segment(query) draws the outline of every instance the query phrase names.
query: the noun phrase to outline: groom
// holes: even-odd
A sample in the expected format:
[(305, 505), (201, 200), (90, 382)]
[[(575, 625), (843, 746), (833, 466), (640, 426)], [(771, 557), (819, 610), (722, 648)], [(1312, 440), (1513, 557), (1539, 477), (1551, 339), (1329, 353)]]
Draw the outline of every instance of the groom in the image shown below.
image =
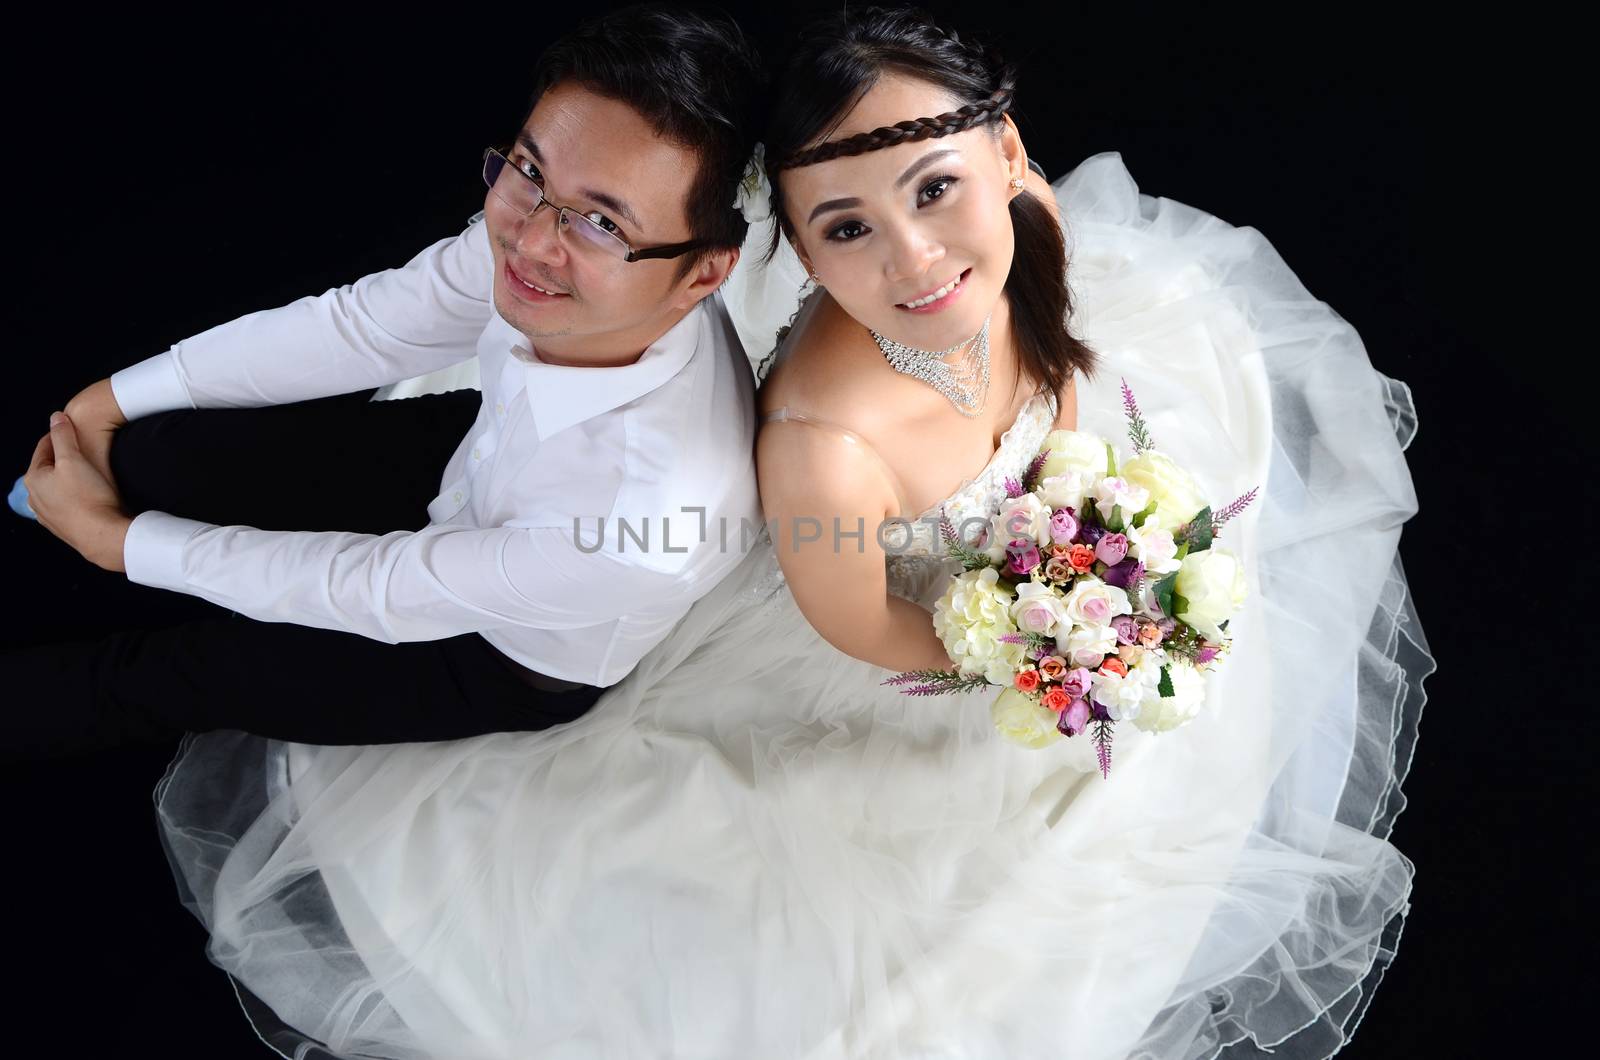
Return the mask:
[[(483, 219), (423, 250), (405, 266), (210, 329), (88, 388), (52, 418), (23, 480), (41, 525), (94, 563), (143, 584), (199, 596), (236, 614), (159, 631), (126, 632), (92, 644), (51, 645), (0, 655), (0, 680), (10, 695), (52, 708), (15, 712), (2, 745), (8, 756), (58, 755), (224, 727), (308, 743), (388, 743), (543, 728), (578, 718), (740, 560), (707, 526), (760, 518), (753, 469), (754, 406), (751, 373), (717, 290), (736, 261), (747, 223), (732, 205), (757, 134), (758, 59), (732, 23), (656, 8), (630, 8), (589, 23), (549, 46), (534, 67), (534, 105), (512, 141), (485, 152)], [(476, 358), (482, 390), (383, 402), (366, 400), (372, 389)]]

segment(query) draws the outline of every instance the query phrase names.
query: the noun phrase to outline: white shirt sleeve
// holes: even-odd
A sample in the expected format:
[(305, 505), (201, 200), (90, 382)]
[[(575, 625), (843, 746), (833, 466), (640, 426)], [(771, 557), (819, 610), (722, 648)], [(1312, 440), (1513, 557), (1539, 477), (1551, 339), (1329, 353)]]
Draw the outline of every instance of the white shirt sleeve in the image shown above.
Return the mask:
[(493, 260), (485, 224), (480, 221), (422, 251), (403, 267), (374, 273), (350, 284), (276, 308), (252, 313), (179, 342), (169, 350), (117, 372), (111, 378), (112, 392), (128, 420), (171, 409), (276, 405), (352, 392), (422, 375), (476, 356), (477, 342), (492, 314)]
[(569, 529), (431, 525), (419, 531), (399, 531), (378, 535), (338, 532), (267, 531), (241, 526), (218, 526), (150, 510), (134, 518), (123, 550), (128, 579), (138, 583), (195, 595), (254, 619), (346, 631), (388, 643), (432, 640), (508, 626), (554, 629), (580, 628), (605, 622), (682, 592), (675, 577), (629, 564), (604, 550), (587, 553), (577, 547)]

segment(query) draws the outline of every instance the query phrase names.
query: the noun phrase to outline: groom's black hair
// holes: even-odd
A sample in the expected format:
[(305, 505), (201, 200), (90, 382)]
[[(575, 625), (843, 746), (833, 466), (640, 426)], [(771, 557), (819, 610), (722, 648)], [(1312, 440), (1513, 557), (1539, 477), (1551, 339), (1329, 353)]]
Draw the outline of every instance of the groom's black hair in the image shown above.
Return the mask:
[[(523, 124), (547, 89), (566, 81), (631, 106), (664, 138), (696, 153), (700, 164), (685, 206), (693, 239), (704, 240), (710, 249), (741, 246), (748, 224), (732, 203), (760, 132), (765, 83), (759, 54), (736, 24), (726, 17), (708, 17), (683, 9), (647, 4), (628, 7), (586, 21), (548, 47), (535, 63), (533, 95)], [(702, 255), (680, 258), (679, 277), (688, 272)]]

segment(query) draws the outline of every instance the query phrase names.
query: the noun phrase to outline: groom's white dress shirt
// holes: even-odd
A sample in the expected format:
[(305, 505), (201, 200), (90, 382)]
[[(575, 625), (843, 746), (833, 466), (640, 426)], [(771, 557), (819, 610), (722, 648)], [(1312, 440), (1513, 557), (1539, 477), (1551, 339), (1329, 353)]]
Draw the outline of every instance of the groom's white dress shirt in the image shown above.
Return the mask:
[[(741, 557), (741, 521), (761, 522), (753, 465), (754, 389), (750, 369), (720, 295), (710, 296), (628, 366), (578, 369), (544, 363), (492, 307), (493, 262), (484, 223), (473, 222), (462, 233), (429, 246), (405, 266), (212, 328), (111, 376), (113, 392), (129, 420), (173, 408), (264, 407), (390, 384), (477, 357), (483, 398), (477, 419), (446, 467), (425, 528), (374, 535), (343, 532), (285, 532), (208, 524), (157, 511), (139, 514), (128, 532), (124, 559), (131, 581), (197, 595), (253, 619), (343, 630), (390, 643), (439, 639), (475, 631), (520, 665), (559, 678), (603, 686), (620, 680)], [(332, 438), (324, 459), (343, 458)]]

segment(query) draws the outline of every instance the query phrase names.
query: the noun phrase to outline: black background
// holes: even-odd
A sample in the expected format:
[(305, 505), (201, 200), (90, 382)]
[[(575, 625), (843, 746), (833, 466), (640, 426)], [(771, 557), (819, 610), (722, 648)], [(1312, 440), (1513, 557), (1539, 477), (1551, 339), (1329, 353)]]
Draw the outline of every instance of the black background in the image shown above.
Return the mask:
[[(1537, 1026), (1576, 1003), (1578, 980), (1553, 973), (1546, 929), (1577, 921), (1579, 877), (1565, 851), (1584, 849), (1565, 827), (1586, 718), (1572, 729), (1570, 676), (1510, 645), (1539, 615), (1541, 589), (1484, 592), (1487, 579), (1558, 586), (1565, 554), (1546, 574), (1521, 568), (1526, 540), (1505, 522), (1508, 508), (1587, 525), (1590, 502), (1552, 493), (1555, 469), (1577, 466), (1579, 393), (1542, 384), (1512, 322), (1504, 277), (1518, 268), (1487, 128), (1506, 128), (1495, 96), (1448, 27), (1299, 20), (1291, 27), (1123, 4), (1058, 9), (1044, 22), (999, 5), (933, 5), (951, 24), (991, 34), (1023, 68), (1018, 115), (1028, 147), (1054, 179), (1094, 152), (1119, 150), (1143, 192), (1174, 198), (1265, 234), (1311, 290), (1359, 329), (1375, 367), (1412, 384), (1422, 429), (1408, 453), (1422, 509), (1403, 534), (1402, 556), (1439, 667), (1394, 843), (1418, 865), (1413, 909), (1397, 959), (1347, 1056), (1388, 1058), (1427, 1048), (1480, 1056), (1516, 1025)], [(0, 464), (5, 486), (22, 471), (51, 414), (81, 387), (212, 325), (401, 264), (481, 207), (478, 154), (513, 130), (528, 104), (527, 70), (544, 39), (592, 8), (450, 5), (419, 21), (398, 15), (197, 17), (178, 24), (64, 13), (13, 43), (7, 78), (12, 274)], [(202, 929), (178, 903), (156, 836), (149, 795), (173, 748), (148, 748), (10, 769), (0, 804), (10, 808), (5, 904), (10, 925), (7, 1047), (24, 1055), (108, 1056), (160, 1044), (167, 1057), (269, 1056), (242, 1020), (225, 976), (204, 959)], [(201, 614), (206, 606), (95, 570), (35, 525), (0, 512), (5, 645), (78, 637)], [(770, 54), (808, 7), (732, 9)], [(13, 702), (5, 710), (50, 710), (49, 703)]]

